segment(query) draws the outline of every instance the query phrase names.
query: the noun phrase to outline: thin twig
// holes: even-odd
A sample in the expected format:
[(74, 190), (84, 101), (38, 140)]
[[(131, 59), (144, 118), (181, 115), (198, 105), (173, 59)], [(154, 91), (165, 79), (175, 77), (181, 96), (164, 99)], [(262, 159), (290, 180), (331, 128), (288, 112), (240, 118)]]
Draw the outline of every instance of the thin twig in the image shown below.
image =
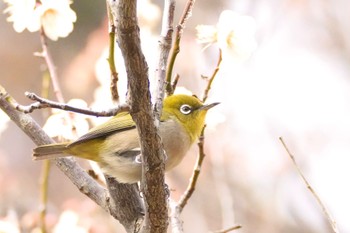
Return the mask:
[(113, 101), (118, 102), (119, 100), (119, 96), (117, 83), (119, 78), (118, 79), (118, 74), (115, 63), (114, 51), (115, 49), (115, 37), (116, 31), (115, 20), (113, 14), (112, 15), (110, 4), (109, 6), (108, 1), (106, 5), (107, 7), (107, 13), (110, 31), (109, 32), (109, 55), (107, 60), (108, 60), (109, 65), (111, 74), (111, 78), (110, 87), (112, 98)]
[(199, 148), (199, 156), (198, 154), (196, 165), (192, 175), (190, 179), (190, 182), (186, 190), (182, 196), (181, 197), (178, 203), (179, 211), (181, 213), (183, 209), (192, 195), (195, 190), (196, 185), (198, 180), (202, 165), (205, 156), (204, 149), (204, 137), (205, 125), (202, 130), (201, 135), (199, 138), (198, 146)]
[(50, 108), (52, 108), (79, 113), (87, 115), (90, 115), (98, 117), (102, 117), (113, 116), (121, 112), (126, 112), (130, 110), (130, 109), (129, 105), (125, 104), (121, 104), (118, 106), (114, 108), (112, 108), (108, 110), (99, 111), (95, 111), (90, 109), (84, 109), (76, 107), (63, 103), (55, 102), (38, 96), (34, 93), (32, 93), (26, 92), (25, 94), (28, 98), (37, 102), (27, 106), (20, 105), (16, 103), (15, 108), (16, 106), (16, 109), (24, 113), (30, 113), (37, 109)]
[(209, 92), (211, 88), (213, 82), (220, 68), (220, 67), (222, 60), (222, 52), (220, 48), (219, 50), (219, 56), (216, 67), (213, 73), (209, 79), (208, 82), (207, 86), (204, 92), (204, 94), (202, 100), (204, 103), (207, 100)]
[(289, 150), (282, 137), (278, 137), (281, 142), (283, 146), (293, 163), (298, 173), (302, 179), (305, 184), (307, 188), (311, 193), (313, 195), (317, 202), (320, 206), (330, 225), (333, 230), (334, 233), (339, 233), (336, 222), (335, 221), (326, 207), (323, 203), (318, 195), (312, 187), (305, 177), (303, 173), (299, 167), (295, 159), (295, 158)]
[[(40, 194), (39, 215), (39, 223), (41, 230), (42, 233), (47, 233), (46, 224), (47, 202), (48, 200), (49, 182), (49, 178), (51, 166), (51, 162), (50, 160), (47, 160), (43, 161), (42, 166), (40, 177)], [(41, 95), (47, 97), (49, 96), (50, 82), (51, 81), (48, 71), (43, 74), (42, 82), (42, 86)], [(44, 110), (42, 113), (43, 117), (44, 116), (46, 112)], [(51, 112), (50, 110), (46, 113)]]
[[(40, 39), (42, 47), (42, 51), (41, 55), (44, 59), (47, 65), (49, 75), (53, 88), (54, 93), (58, 101), (59, 102), (63, 103), (64, 101), (63, 95), (58, 81), (58, 77), (55, 66), (47, 45), (47, 37), (43, 28), (41, 26), (40, 33)], [(44, 233), (46, 232), (46, 226), (45, 222), (48, 194), (48, 182), (49, 182), (48, 178), (50, 171), (50, 161), (45, 161), (42, 166), (41, 183), (40, 213), (41, 231)], [(48, 84), (47, 89), (43, 88), (43, 92), (46, 91), (45, 95), (48, 96)], [(43, 80), (45, 83), (45, 75)]]
[[(180, 199), (179, 203), (180, 211), (181, 212), (184, 207), (185, 206), (192, 195), (195, 189), (200, 173), (200, 169), (202, 165), (203, 161), (205, 157), (204, 146), (205, 137), (204, 136), (205, 131), (205, 127), (203, 127), (199, 140), (198, 144), (199, 152), (196, 163), (195, 168), (190, 179), (190, 182), (186, 190)], [(221, 51), (220, 49), (219, 57), (216, 68), (208, 81), (207, 86), (204, 92), (202, 101), (205, 102), (208, 97), (209, 91), (211, 90), (211, 86), (220, 68), (220, 65), (222, 61)]]
[(165, 83), (166, 75), (166, 71), (167, 63), (169, 55), (171, 49), (173, 30), (173, 26), (175, 7), (175, 0), (164, 0), (164, 6), (163, 13), (161, 34), (158, 43), (159, 56), (158, 61), (158, 65), (156, 71), (156, 79), (159, 81), (157, 82), (156, 95), (155, 93), (156, 98), (154, 108), (155, 118), (159, 121), (161, 115), (162, 109), (163, 100), (165, 95), (165, 89), (166, 81)]
[(188, 0), (186, 4), (185, 8), (181, 17), (179, 23), (176, 28), (175, 35), (175, 39), (172, 48), (168, 64), (167, 63), (166, 82), (166, 91), (168, 95), (173, 92), (171, 82), (174, 64), (177, 56), (180, 51), (180, 43), (183, 32), (184, 29), (187, 21), (190, 17), (192, 15), (192, 11), (194, 6), (195, 0)]
[(240, 225), (235, 225), (237, 226), (230, 227), (228, 228), (215, 231), (211, 232), (214, 233), (227, 233), (232, 231), (237, 230), (243, 227)]
[(46, 62), (47, 66), (50, 76), (53, 88), (54, 93), (57, 98), (58, 101), (63, 103), (65, 101), (64, 100), (58, 81), (58, 76), (56, 70), (56, 68), (54, 64), (50, 53), (47, 44), (47, 38), (43, 29), (42, 27), (40, 31), (40, 36), (42, 48), (42, 52), (40, 54), (36, 54), (44, 58), (45, 62)]
[(112, 98), (113, 101), (117, 102), (119, 101), (119, 97), (118, 86), (117, 84), (119, 79), (119, 75), (116, 68), (114, 56), (115, 35), (115, 26), (113, 25), (111, 25), (111, 30), (109, 34), (110, 45), (109, 48), (109, 55), (108, 60), (107, 58), (109, 64), (111, 75), (111, 80), (110, 87)]
[(39, 207), (40, 215), (39, 213), (40, 219), (40, 225), (41, 231), (42, 233), (46, 233), (47, 232), (46, 227), (46, 220), (45, 222), (47, 208), (48, 192), (49, 175), (50, 173), (51, 162), (50, 160), (46, 160), (44, 161), (43, 161), (41, 174), (40, 187), (41, 192), (40, 199), (40, 209)]
[(173, 94), (176, 88), (178, 82), (180, 78), (180, 75), (178, 74), (176, 74), (174, 80), (172, 84), (172, 90), (171, 94)]

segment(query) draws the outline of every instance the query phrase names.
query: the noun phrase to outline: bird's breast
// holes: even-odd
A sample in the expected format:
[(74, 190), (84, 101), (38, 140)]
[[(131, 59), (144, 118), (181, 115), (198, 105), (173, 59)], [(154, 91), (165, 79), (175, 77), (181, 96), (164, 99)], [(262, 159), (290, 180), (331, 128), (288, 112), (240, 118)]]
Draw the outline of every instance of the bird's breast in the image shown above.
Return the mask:
[(189, 149), (191, 145), (190, 137), (185, 130), (181, 125), (176, 119), (171, 119), (160, 123), (159, 129), (162, 140), (163, 146), (167, 154), (167, 159), (165, 163), (165, 170), (169, 170), (178, 165), (182, 160), (185, 155)]
[[(120, 182), (125, 183), (133, 183), (138, 181), (141, 179), (142, 165), (135, 151), (140, 150), (139, 137), (136, 129), (131, 129), (120, 133), (114, 134), (108, 137), (100, 148), (100, 156), (101, 160), (99, 164), (104, 173), (114, 177)], [(165, 170), (167, 171), (178, 165), (181, 161), (190, 147), (191, 145), (190, 138), (183, 127), (174, 118), (160, 123), (159, 130), (160, 136), (162, 140), (163, 146), (167, 154), (167, 157), (165, 163)]]

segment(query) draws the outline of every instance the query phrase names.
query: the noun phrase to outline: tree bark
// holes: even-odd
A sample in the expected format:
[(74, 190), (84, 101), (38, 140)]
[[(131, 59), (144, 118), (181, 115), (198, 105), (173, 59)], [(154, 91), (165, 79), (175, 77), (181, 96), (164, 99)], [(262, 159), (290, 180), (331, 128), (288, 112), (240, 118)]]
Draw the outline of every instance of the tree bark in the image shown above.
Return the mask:
[(142, 200), (140, 197), (138, 186), (137, 184), (122, 184), (117, 182), (114, 178), (106, 176), (106, 180), (108, 189), (111, 197), (110, 204), (111, 212), (116, 213), (116, 217), (119, 221), (124, 227), (128, 233), (132, 233), (139, 232), (141, 228), (144, 218), (144, 208)]
[(141, 141), (141, 145), (143, 172), (141, 187), (145, 201), (146, 213), (145, 224), (142, 232), (163, 233), (167, 231), (168, 221), (167, 196), (164, 179), (164, 156), (160, 138), (158, 134), (158, 130), (154, 123), (154, 118), (151, 103), (151, 98), (149, 89), (148, 68), (146, 61), (141, 49), (139, 28), (138, 26), (136, 6), (137, 0), (120, 0), (111, 8), (115, 9), (111, 11), (116, 13), (117, 39), (120, 48), (123, 55), (128, 79), (128, 93), (129, 95), (128, 102), (131, 108), (131, 115), (136, 124)]

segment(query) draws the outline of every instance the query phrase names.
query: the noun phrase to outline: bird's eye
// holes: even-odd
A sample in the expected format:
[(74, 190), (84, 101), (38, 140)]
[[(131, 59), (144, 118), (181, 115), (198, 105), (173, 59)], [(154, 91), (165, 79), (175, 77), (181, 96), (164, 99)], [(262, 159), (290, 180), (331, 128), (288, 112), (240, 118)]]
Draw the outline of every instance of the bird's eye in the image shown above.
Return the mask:
[(180, 112), (186, 115), (190, 114), (192, 111), (192, 107), (186, 104), (182, 105), (180, 108)]

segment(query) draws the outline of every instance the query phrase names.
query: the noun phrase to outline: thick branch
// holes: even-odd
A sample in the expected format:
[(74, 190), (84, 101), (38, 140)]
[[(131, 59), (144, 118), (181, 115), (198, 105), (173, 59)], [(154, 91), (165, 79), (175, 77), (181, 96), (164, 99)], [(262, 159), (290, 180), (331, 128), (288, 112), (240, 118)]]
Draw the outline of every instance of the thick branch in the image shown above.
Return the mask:
[[(59, 158), (55, 160), (56, 166), (65, 174), (80, 191), (91, 199), (112, 215), (116, 219), (123, 223), (128, 232), (136, 232), (135, 228), (131, 227), (136, 227), (143, 215), (143, 209), (138, 192), (135, 188), (135, 185), (130, 185), (131, 188), (111, 185), (112, 181), (108, 182), (109, 188), (109, 193), (84, 171), (74, 159), (68, 158)], [(49, 144), (54, 142), (41, 128), (30, 116), (16, 110), (14, 106), (17, 105), (15, 100), (0, 86), (0, 107), (22, 131), (26, 133), (33, 141), (37, 145)], [(126, 212), (132, 212), (134, 217), (133, 219), (128, 222), (125, 221), (126, 218), (122, 218)]]
[(143, 221), (144, 213), (144, 208), (143, 203), (139, 195), (139, 190), (137, 184), (122, 184), (116, 181), (114, 178), (106, 176), (106, 181), (109, 192), (110, 192), (111, 200), (110, 202), (112, 211), (118, 215), (116, 217), (125, 228), (127, 232), (134, 233), (140, 231)]
[(151, 99), (149, 90), (148, 67), (143, 54), (141, 50), (139, 30), (136, 13), (136, 0), (119, 0), (116, 6), (117, 24), (117, 35), (119, 46), (123, 55), (128, 79), (129, 100), (129, 104), (131, 108), (131, 114), (136, 124), (141, 139), (141, 144), (143, 172), (143, 176), (141, 184), (145, 199), (146, 217), (144, 232), (150, 232), (154, 233), (161, 232), (166, 232), (168, 223), (167, 200), (167, 192), (165, 188), (164, 177), (164, 157), (160, 139), (154, 123), (154, 119), (151, 106)]
[[(108, 202), (108, 196), (107, 191), (103, 188), (84, 171), (73, 159), (65, 158), (55, 159), (55, 163), (61, 171), (62, 170), (79, 190), (90, 198), (107, 211), (109, 211)], [(28, 135), (33, 142), (37, 145), (49, 144), (54, 142), (41, 128), (30, 116), (16, 110), (13, 105), (17, 102), (0, 86), (0, 107), (21, 130)], [(117, 215), (114, 213), (110, 213), (114, 216)]]

